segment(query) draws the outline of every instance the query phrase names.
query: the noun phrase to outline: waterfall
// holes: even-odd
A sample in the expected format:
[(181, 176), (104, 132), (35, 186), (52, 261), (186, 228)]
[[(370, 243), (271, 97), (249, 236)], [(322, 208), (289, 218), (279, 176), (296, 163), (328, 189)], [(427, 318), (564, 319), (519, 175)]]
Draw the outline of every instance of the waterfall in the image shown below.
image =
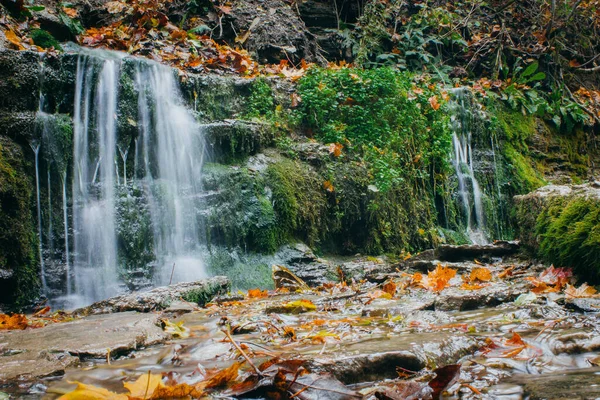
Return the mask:
[(71, 295), (71, 289), (72, 291), (71, 282), (70, 253), (69, 252), (68, 218), (67, 207), (67, 171), (65, 170), (62, 176), (62, 194), (63, 216), (64, 225), (65, 247), (65, 256), (66, 266), (65, 270), (66, 280), (66, 289), (67, 295)]
[[(74, 119), (73, 170), (72, 184), (73, 190), (73, 249), (69, 254), (66, 188), (66, 172), (63, 176), (63, 213), (67, 262), (67, 294), (74, 294), (70, 306), (79, 306), (116, 295), (130, 285), (129, 277), (139, 273), (125, 268), (138, 268), (140, 263), (126, 263), (132, 256), (123, 250), (136, 245), (127, 234), (132, 229), (138, 233), (140, 220), (131, 221), (131, 213), (142, 215), (144, 210), (135, 209), (135, 201), (141, 201), (147, 209), (150, 243), (141, 243), (153, 252), (154, 261), (141, 267), (150, 272), (156, 285), (168, 284), (174, 263), (173, 283), (207, 277), (201, 255), (202, 230), (197, 221), (198, 205), (201, 201), (201, 177), (204, 149), (203, 132), (192, 113), (184, 104), (177, 81), (172, 69), (150, 62), (107, 51), (86, 51), (79, 56), (77, 64)], [(137, 92), (137, 109), (136, 135), (118, 130), (120, 79), (131, 79)], [(133, 168), (127, 165), (129, 148), (133, 140), (134, 145)]]
[(41, 275), (42, 287), (43, 293), (47, 293), (47, 287), (45, 273), (45, 268), (42, 249), (42, 225), (41, 212), (40, 189), (39, 166), (39, 158), (40, 144), (31, 144), (31, 147), (34, 152), (35, 156), (35, 170), (36, 186), (37, 214), (38, 226), (39, 248), (39, 255)]
[(453, 153), (453, 162), (458, 182), (458, 192), (459, 198), (465, 217), (465, 223), (468, 236), (473, 243), (480, 244), (485, 244), (489, 242), (485, 230), (485, 219), (482, 201), (482, 192), (474, 171), (473, 146), (472, 148), (471, 112), (467, 104), (466, 89), (463, 88), (453, 89), (454, 101), (453, 107), (455, 111), (451, 117), (452, 127)]
[(204, 149), (202, 130), (188, 109), (184, 106), (172, 69), (157, 64), (151, 65), (139, 64), (136, 74), (136, 82), (139, 93), (138, 105), (139, 113), (139, 134), (142, 140), (143, 174), (149, 199), (150, 211), (154, 233), (154, 247), (157, 260), (162, 269), (155, 279), (159, 284), (169, 284), (171, 267), (175, 263), (173, 281), (188, 281), (206, 276), (202, 260), (197, 249), (200, 242), (199, 229), (196, 219), (195, 203), (201, 193), (200, 183)]
[[(73, 213), (74, 243), (74, 263), (75, 293), (87, 303), (116, 295), (122, 290), (118, 280), (115, 210), (115, 162), (117, 98), (120, 63), (119, 59), (102, 59), (81, 55), (78, 60), (77, 69), (74, 118), (74, 158)], [(94, 169), (94, 176), (89, 175)]]
[(48, 235), (47, 240), (48, 244), (48, 248), (52, 253), (53, 249), (53, 237), (52, 214), (51, 190), (51, 166), (48, 162), (47, 169), (47, 180), (48, 202)]

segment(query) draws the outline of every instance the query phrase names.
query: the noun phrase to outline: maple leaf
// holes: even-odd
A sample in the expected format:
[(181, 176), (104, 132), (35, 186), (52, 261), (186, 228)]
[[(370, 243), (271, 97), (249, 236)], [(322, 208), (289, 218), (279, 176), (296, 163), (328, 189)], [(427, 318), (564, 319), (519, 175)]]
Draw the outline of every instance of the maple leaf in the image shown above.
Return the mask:
[(316, 305), (312, 301), (304, 299), (292, 301), (285, 303), (282, 307), (284, 312), (291, 313), (301, 313), (308, 312), (316, 310)]
[(203, 386), (206, 388), (215, 388), (224, 386), (236, 380), (239, 374), (239, 370), (241, 366), (246, 361), (239, 361), (241, 362), (236, 362), (229, 367), (220, 371), (205, 382), (200, 384), (199, 386)]
[(190, 330), (183, 326), (184, 321), (176, 322), (178, 323), (173, 323), (167, 320), (168, 319), (163, 319), (162, 321), (164, 325), (164, 331), (173, 335), (173, 337), (183, 338), (187, 338), (190, 334)]
[(538, 279), (543, 282), (550, 284), (557, 285), (559, 288), (565, 285), (570, 279), (573, 275), (571, 268), (555, 268), (554, 266), (550, 266), (540, 274)]
[(22, 314), (14, 314), (12, 315), (0, 314), (0, 330), (22, 330), (28, 327), (28, 320), (26, 316)]
[(76, 389), (60, 397), (58, 400), (127, 400), (130, 398), (124, 394), (120, 394), (110, 391), (109, 390), (91, 385), (87, 385), (79, 382), (68, 382), (77, 384)]
[(476, 268), (472, 270), (469, 277), (469, 281), (472, 282), (480, 281), (481, 282), (487, 282), (491, 280), (492, 279), (492, 275), (490, 270), (489, 269), (484, 267), (479, 267), (481, 268)]
[(76, 9), (67, 7), (63, 7), (62, 10), (69, 18), (75, 18), (78, 16), (78, 12)]
[(565, 290), (565, 294), (567, 298), (584, 298), (595, 297), (597, 293), (595, 287), (589, 286), (587, 283), (583, 283), (579, 288), (575, 288), (575, 287), (568, 284), (567, 285)]
[(326, 191), (330, 192), (334, 192), (335, 190), (335, 189), (332, 183), (328, 180), (327, 180), (323, 182), (323, 187)]

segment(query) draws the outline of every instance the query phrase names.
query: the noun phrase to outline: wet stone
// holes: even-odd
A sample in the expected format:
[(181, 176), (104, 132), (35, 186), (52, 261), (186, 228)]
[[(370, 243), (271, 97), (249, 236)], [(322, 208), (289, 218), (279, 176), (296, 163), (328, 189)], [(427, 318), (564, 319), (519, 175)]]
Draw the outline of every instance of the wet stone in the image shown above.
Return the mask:
[(106, 358), (109, 353), (113, 356), (125, 355), (135, 350), (164, 342), (170, 337), (158, 325), (158, 315), (128, 312), (101, 316), (93, 316), (68, 322), (52, 324), (43, 328), (4, 332), (0, 333), (0, 383), (10, 383), (15, 380), (38, 378), (63, 374), (65, 368), (78, 365), (80, 359), (91, 358)]

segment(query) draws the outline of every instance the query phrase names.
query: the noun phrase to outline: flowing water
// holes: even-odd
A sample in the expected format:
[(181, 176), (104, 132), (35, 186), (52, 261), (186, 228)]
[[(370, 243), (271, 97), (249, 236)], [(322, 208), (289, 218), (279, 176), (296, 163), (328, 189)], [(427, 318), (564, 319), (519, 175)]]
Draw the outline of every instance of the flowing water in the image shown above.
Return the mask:
[(475, 161), (473, 157), (471, 114), (467, 97), (467, 90), (463, 88), (453, 89), (454, 100), (453, 105), (454, 112), (451, 117), (453, 148), (454, 152), (453, 163), (458, 181), (458, 191), (459, 201), (464, 214), (466, 230), (471, 241), (476, 244), (485, 244), (489, 242), (485, 229), (485, 219), (482, 198), (482, 191), (475, 175), (474, 168)]
[(39, 167), (39, 160), (40, 144), (31, 144), (31, 147), (34, 152), (35, 156), (35, 166), (36, 188), (36, 193), (37, 215), (38, 224), (39, 254), (42, 288), (44, 294), (47, 290), (46, 278), (45, 273), (45, 267), (43, 255), (42, 239), (42, 226), (41, 213), (40, 190)]
[[(204, 149), (203, 132), (191, 112), (185, 107), (172, 69), (145, 61), (129, 58), (120, 53), (101, 51), (86, 51), (78, 57), (75, 94), (72, 191), (73, 195), (72, 221), (73, 249), (69, 250), (69, 226), (67, 204), (67, 173), (63, 171), (63, 213), (66, 255), (66, 297), (59, 300), (60, 304), (67, 307), (79, 306), (116, 295), (128, 289), (127, 255), (123, 249), (136, 245), (153, 251), (154, 260), (140, 267), (144, 276), (150, 276), (154, 284), (158, 285), (193, 280), (207, 276), (199, 250), (202, 240), (201, 228), (197, 220)], [(123, 208), (137, 196), (149, 207), (151, 242), (132, 244), (127, 235), (119, 235), (128, 229), (143, 231), (136, 225), (141, 217), (125, 218)], [(136, 121), (129, 120), (129, 124), (137, 128), (136, 134), (122, 132), (119, 123), (120, 114), (119, 97), (123, 90), (123, 77), (134, 83), (137, 96), (138, 116)], [(133, 168), (128, 168), (129, 150), (134, 143)], [(143, 214), (134, 208), (129, 213)], [(134, 68), (125, 69), (125, 63)]]

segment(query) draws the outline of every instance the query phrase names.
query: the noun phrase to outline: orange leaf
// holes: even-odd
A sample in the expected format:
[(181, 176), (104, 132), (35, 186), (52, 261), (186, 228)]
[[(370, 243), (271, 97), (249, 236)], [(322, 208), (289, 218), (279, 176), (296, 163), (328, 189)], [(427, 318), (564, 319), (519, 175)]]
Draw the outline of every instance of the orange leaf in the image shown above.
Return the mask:
[(329, 147), (329, 153), (335, 155), (333, 156), (338, 157), (341, 155), (343, 147), (343, 145), (339, 143), (331, 143)]
[(513, 275), (513, 271), (515, 268), (515, 266), (514, 265), (507, 268), (498, 275), (498, 278), (502, 279)]
[(565, 294), (567, 298), (585, 298), (594, 297), (596, 294), (596, 290), (594, 287), (590, 286), (586, 283), (583, 283), (579, 288), (575, 288), (575, 287), (568, 284), (565, 290)]
[(26, 316), (22, 314), (14, 314), (10, 316), (5, 314), (0, 314), (0, 330), (6, 329), (7, 330), (17, 330), (15, 329), (22, 330), (28, 327), (28, 320)]
[(581, 65), (576, 59), (572, 59), (571, 61), (570, 59), (569, 66), (572, 68), (576, 68), (580, 66)]
[(440, 105), (436, 96), (434, 95), (428, 99), (429, 103), (434, 110), (438, 110), (440, 107)]
[(261, 298), (268, 297), (268, 291), (266, 290), (262, 291), (259, 289), (252, 289), (248, 290), (248, 297), (251, 298)]
[(483, 282), (487, 282), (491, 280), (492, 279), (492, 275), (490, 270), (484, 267), (479, 267), (481, 268), (476, 268), (471, 271), (469, 278), (469, 282), (474, 282), (478, 281)]
[(326, 191), (330, 192), (334, 192), (335, 190), (335, 189), (332, 183), (328, 180), (323, 182), (323, 187)]
[(78, 12), (77, 10), (73, 8), (63, 7), (62, 10), (67, 16), (71, 18), (75, 18), (78, 16)]
[(23, 50), (26, 48), (22, 45), (22, 41), (12, 30), (8, 30), (4, 32), (6, 39), (19, 50)]
[(457, 270), (443, 266), (439, 263), (434, 271), (429, 271), (427, 276), (425, 277), (420, 274), (417, 277), (417, 273), (413, 275), (413, 281), (418, 283), (418, 285), (424, 288), (437, 292), (441, 291), (445, 288), (449, 286), (449, 282), (456, 274)]
[(226, 385), (236, 380), (238, 376), (240, 366), (245, 362), (244, 361), (240, 362), (236, 362), (229, 367), (219, 372), (208, 380), (205, 385), (205, 388), (212, 388), (221, 387)]
[(395, 295), (397, 287), (395, 283), (393, 281), (389, 281), (383, 285), (383, 291), (393, 296)]

